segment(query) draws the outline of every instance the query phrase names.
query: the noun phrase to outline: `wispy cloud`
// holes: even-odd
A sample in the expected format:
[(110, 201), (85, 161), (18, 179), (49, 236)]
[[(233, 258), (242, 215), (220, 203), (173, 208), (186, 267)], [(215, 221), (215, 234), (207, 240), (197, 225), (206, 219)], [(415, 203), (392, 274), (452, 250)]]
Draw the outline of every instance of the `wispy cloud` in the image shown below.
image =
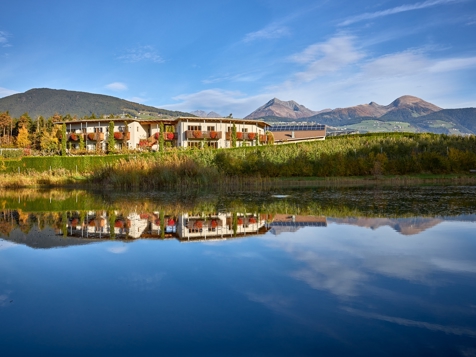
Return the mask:
[(246, 34), (242, 41), (246, 43), (258, 40), (275, 39), (290, 35), (289, 27), (279, 25), (274, 23), (260, 30)]
[(462, 0), (427, 0), (427, 1), (415, 3), (416, 4), (408, 4), (399, 6), (384, 10), (368, 13), (366, 13), (348, 18), (339, 24), (339, 26), (346, 26), (358, 22), (391, 15), (403, 12), (412, 11), (426, 8), (439, 5), (443, 5), (458, 2)]
[(3, 47), (9, 47), (13, 46), (9, 43), (8, 38), (10, 36), (7, 32), (3, 31), (0, 31), (0, 46)]
[(139, 103), (143, 103), (147, 101), (147, 99), (140, 97), (135, 96), (133, 97), (127, 99), (127, 100), (132, 102)]
[(432, 72), (446, 72), (459, 70), (471, 68), (476, 68), (476, 57), (464, 57), (462, 58), (452, 58), (438, 61), (432, 66), (428, 69)]
[(298, 80), (306, 82), (312, 81), (317, 77), (328, 73), (335, 72), (348, 65), (356, 62), (364, 57), (364, 54), (355, 48), (353, 38), (349, 36), (337, 36), (325, 42), (313, 44), (309, 46), (302, 52), (293, 55), (289, 58), (295, 63), (307, 65), (306, 70), (296, 74)]
[(158, 107), (177, 110), (192, 111), (198, 108), (207, 111), (214, 111), (225, 114), (232, 112), (235, 117), (242, 117), (250, 113), (269, 99), (269, 94), (262, 94), (253, 96), (249, 96), (239, 91), (230, 91), (219, 89), (210, 89), (188, 94), (182, 94), (172, 98), (179, 103), (164, 105), (159, 105)]
[(221, 82), (225, 81), (238, 82), (252, 82), (257, 80), (262, 77), (262, 74), (254, 73), (255, 74), (249, 73), (240, 73), (238, 74), (227, 74), (220, 76), (215, 76), (202, 80), (203, 85), (204, 84), (212, 84)]
[(11, 95), (18, 93), (20, 92), (13, 90), (5, 88), (0, 87), (0, 98), (3, 97)]
[(121, 246), (115, 246), (107, 248), (107, 251), (114, 254), (122, 254), (128, 251), (128, 247), (123, 245)]
[(146, 46), (141, 46), (137, 48), (127, 50), (126, 53), (117, 58), (127, 63), (134, 63), (144, 61), (152, 62), (157, 63), (163, 63), (164, 59), (159, 55), (157, 51), (153, 46), (148, 45)]
[(108, 89), (115, 91), (123, 91), (128, 89), (127, 85), (121, 82), (112, 82), (114, 83), (107, 84), (105, 87)]
[(408, 319), (397, 317), (388, 316), (375, 313), (366, 312), (351, 308), (343, 308), (343, 310), (355, 315), (366, 318), (370, 319), (374, 319), (378, 320), (392, 323), (404, 326), (413, 327), (417, 327), (427, 329), (433, 331), (443, 332), (447, 334), (453, 334), (459, 336), (465, 336), (476, 337), (476, 331), (465, 327), (453, 326), (448, 326), (420, 321)]

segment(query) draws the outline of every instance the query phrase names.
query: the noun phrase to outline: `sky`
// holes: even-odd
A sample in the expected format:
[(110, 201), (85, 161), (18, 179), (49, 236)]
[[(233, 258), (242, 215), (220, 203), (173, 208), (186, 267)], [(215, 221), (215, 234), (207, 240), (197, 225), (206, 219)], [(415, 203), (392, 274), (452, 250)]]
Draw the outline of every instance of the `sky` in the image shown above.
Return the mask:
[(344, 107), (373, 102), (386, 105), (402, 95), (413, 95), (444, 108), (476, 107), (476, 0), (375, 0), (332, 1), (328, 0), (183, 0), (165, 1), (134, 0), (71, 1), (63, 0), (1, 0), (0, 43), (0, 97), (38, 88), (64, 89), (109, 95), (161, 108), (186, 111), (200, 110), (215, 111), (224, 116), (232, 113), (235, 118), (244, 117), (274, 97), (284, 100), (293, 100), (313, 110)]

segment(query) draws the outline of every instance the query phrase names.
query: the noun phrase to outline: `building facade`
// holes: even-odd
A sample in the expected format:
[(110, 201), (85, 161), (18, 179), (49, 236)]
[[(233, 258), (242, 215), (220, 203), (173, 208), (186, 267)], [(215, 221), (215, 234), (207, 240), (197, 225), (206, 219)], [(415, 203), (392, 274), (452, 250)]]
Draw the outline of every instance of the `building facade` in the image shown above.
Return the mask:
[[(236, 146), (254, 146), (266, 143), (267, 139), (266, 132), (270, 126), (263, 121), (226, 118), (179, 117), (172, 119), (152, 119), (146, 120), (128, 119), (95, 119), (63, 122), (66, 124), (67, 138), (72, 148), (78, 148), (81, 134), (87, 150), (106, 149), (106, 144), (110, 135), (114, 135), (116, 148), (126, 147), (130, 149), (149, 148), (156, 151), (161, 134), (166, 146), (171, 147), (195, 147), (200, 148), (204, 147), (225, 148), (232, 147), (232, 129), (236, 127)], [(111, 120), (114, 124), (114, 132), (109, 133), (109, 127)], [(163, 133), (159, 132), (163, 125)]]

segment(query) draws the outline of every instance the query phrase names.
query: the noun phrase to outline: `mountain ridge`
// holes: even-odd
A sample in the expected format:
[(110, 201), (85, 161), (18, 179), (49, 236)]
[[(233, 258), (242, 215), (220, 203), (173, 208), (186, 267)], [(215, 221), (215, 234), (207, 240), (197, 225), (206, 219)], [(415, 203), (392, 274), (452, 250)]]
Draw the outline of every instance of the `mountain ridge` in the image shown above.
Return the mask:
[(330, 126), (341, 127), (358, 124), (364, 121), (375, 120), (383, 122), (402, 122), (410, 124), (416, 131), (427, 131), (450, 134), (456, 130), (462, 133), (476, 134), (476, 109), (472, 108), (452, 109), (444, 109), (415, 96), (403, 95), (387, 105), (381, 105), (373, 101), (367, 104), (362, 104), (345, 108), (326, 109), (318, 112), (308, 109), (313, 115), (299, 118), (284, 111), (272, 109), (276, 102), (281, 108), (283, 103), (290, 105), (300, 105), (294, 101), (284, 102), (274, 98), (250, 114), (246, 118), (262, 119), (270, 122), (283, 121), (295, 121), (316, 122)]
[(8, 111), (11, 116), (18, 117), (26, 112), (33, 118), (40, 116), (48, 117), (57, 113), (63, 115), (69, 114), (73, 116), (75, 115), (79, 117), (88, 116), (94, 114), (98, 115), (103, 114), (114, 114), (127, 113), (132, 115), (136, 115), (140, 112), (152, 112), (160, 115), (175, 116), (190, 116), (190, 113), (162, 109), (133, 102), (107, 95), (76, 91), (72, 91), (61, 89), (39, 88), (35, 88), (22, 93), (14, 94), (6, 97), (0, 98), (0, 112)]

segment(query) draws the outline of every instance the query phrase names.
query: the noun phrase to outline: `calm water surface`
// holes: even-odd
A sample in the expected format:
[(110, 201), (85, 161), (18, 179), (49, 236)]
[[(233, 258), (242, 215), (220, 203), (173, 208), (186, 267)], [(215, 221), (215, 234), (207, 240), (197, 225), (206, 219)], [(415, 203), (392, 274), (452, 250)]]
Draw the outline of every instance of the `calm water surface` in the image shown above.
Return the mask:
[(4, 192), (0, 198), (0, 356), (211, 356), (315, 356), (424, 355), (447, 356), (476, 356), (476, 187), (426, 187), (420, 188), (364, 189), (355, 188), (216, 195), (176, 195), (156, 193), (98, 195), (82, 192)]

